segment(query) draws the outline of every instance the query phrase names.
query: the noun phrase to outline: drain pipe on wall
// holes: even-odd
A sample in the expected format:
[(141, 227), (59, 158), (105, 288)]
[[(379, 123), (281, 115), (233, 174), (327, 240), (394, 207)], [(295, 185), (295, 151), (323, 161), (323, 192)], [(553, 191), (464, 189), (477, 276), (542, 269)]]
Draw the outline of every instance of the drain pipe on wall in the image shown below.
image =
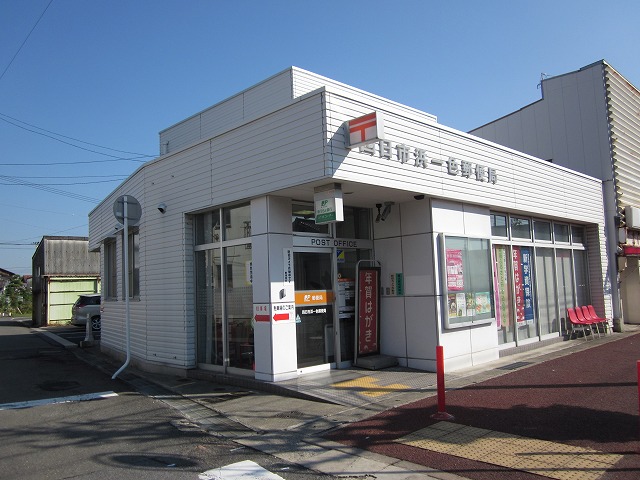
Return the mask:
[(125, 324), (126, 346), (126, 362), (112, 375), (112, 380), (115, 380), (118, 375), (127, 368), (130, 362), (131, 351), (130, 340), (130, 316), (129, 293), (129, 273), (128, 236), (128, 228), (129, 224), (128, 217), (128, 200), (127, 196), (124, 196), (123, 207), (123, 222), (124, 226), (123, 239), (124, 271), (124, 286), (125, 308)]

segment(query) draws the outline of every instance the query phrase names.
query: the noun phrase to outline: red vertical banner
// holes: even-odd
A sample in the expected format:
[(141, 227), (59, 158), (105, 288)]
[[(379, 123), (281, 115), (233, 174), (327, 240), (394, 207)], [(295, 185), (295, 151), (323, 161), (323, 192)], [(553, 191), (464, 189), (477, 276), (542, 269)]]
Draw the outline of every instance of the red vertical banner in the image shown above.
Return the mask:
[(358, 274), (358, 289), (357, 293), (358, 297), (358, 330), (357, 334), (358, 342), (358, 356), (360, 356), (379, 353), (379, 302), (380, 280), (380, 267), (360, 267)]
[(525, 301), (524, 294), (523, 275), (521, 257), (521, 252), (519, 247), (514, 247), (512, 252), (514, 276), (515, 301), (516, 319), (517, 324), (520, 325), (524, 324), (525, 320)]

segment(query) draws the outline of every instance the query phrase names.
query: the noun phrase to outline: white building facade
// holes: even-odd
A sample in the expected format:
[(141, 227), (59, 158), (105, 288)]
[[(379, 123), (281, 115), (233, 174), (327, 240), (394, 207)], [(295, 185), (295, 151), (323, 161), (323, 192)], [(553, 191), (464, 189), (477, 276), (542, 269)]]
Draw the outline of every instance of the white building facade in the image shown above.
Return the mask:
[[(161, 156), (142, 166), (89, 214), (89, 248), (102, 253), (103, 305), (101, 349), (117, 357), (125, 357), (128, 303), (131, 361), (142, 369), (183, 372), (196, 368), (277, 381), (328, 368), (342, 368), (379, 354), (412, 368), (436, 371), (436, 346), (443, 346), (447, 371), (493, 361), (504, 353), (561, 339), (568, 333), (563, 311), (575, 305), (593, 304), (600, 315), (612, 316), (608, 285), (601, 181), (439, 124), (434, 116), (317, 75), (292, 67), (159, 133)], [(114, 216), (114, 202), (124, 195), (135, 197), (142, 207), (141, 220), (129, 230), (127, 272), (124, 267), (124, 234)]]
[(636, 324), (640, 322), (640, 184), (640, 91), (606, 61), (602, 60), (569, 73), (542, 79), (540, 85), (542, 96), (540, 100), (472, 131), (473, 134), (603, 180), (606, 232), (607, 238), (613, 314), (617, 321)]

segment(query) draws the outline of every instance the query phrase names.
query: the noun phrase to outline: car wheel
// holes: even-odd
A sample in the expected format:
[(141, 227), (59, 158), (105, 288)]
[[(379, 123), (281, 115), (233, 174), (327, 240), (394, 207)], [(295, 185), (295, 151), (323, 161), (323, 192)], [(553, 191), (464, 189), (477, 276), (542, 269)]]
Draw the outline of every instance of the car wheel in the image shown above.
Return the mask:
[(100, 330), (101, 328), (101, 316), (91, 317), (91, 325), (93, 330)]

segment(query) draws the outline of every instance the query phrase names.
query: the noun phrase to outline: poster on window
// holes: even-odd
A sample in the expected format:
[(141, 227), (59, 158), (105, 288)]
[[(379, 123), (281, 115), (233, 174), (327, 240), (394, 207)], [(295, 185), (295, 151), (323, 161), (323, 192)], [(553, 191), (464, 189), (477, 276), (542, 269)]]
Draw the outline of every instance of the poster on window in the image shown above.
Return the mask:
[(534, 315), (533, 309), (532, 288), (531, 252), (529, 247), (513, 247), (514, 282), (516, 311), (516, 321), (519, 326), (533, 323)]
[(467, 316), (474, 316), (476, 312), (476, 301), (475, 296), (472, 292), (467, 292), (465, 295), (465, 300), (466, 306)]
[(358, 348), (357, 355), (361, 356), (379, 353), (379, 302), (380, 280), (380, 267), (360, 267), (358, 271), (358, 285), (357, 289), (358, 315), (357, 328)]
[(490, 292), (479, 292), (475, 294), (475, 314), (480, 315), (488, 313), (491, 313), (491, 303)]
[(454, 318), (458, 317), (458, 311), (456, 294), (452, 294), (448, 294), (448, 304), (449, 318)]
[(459, 291), (464, 290), (464, 278), (463, 261), (462, 250), (458, 249), (447, 249), (446, 252), (447, 287), (449, 291)]
[(504, 327), (509, 328), (510, 320), (508, 308), (509, 304), (509, 276), (507, 268), (507, 251), (505, 247), (493, 247), (493, 259), (494, 267), (493, 271), (495, 288), (496, 324), (498, 329)]

